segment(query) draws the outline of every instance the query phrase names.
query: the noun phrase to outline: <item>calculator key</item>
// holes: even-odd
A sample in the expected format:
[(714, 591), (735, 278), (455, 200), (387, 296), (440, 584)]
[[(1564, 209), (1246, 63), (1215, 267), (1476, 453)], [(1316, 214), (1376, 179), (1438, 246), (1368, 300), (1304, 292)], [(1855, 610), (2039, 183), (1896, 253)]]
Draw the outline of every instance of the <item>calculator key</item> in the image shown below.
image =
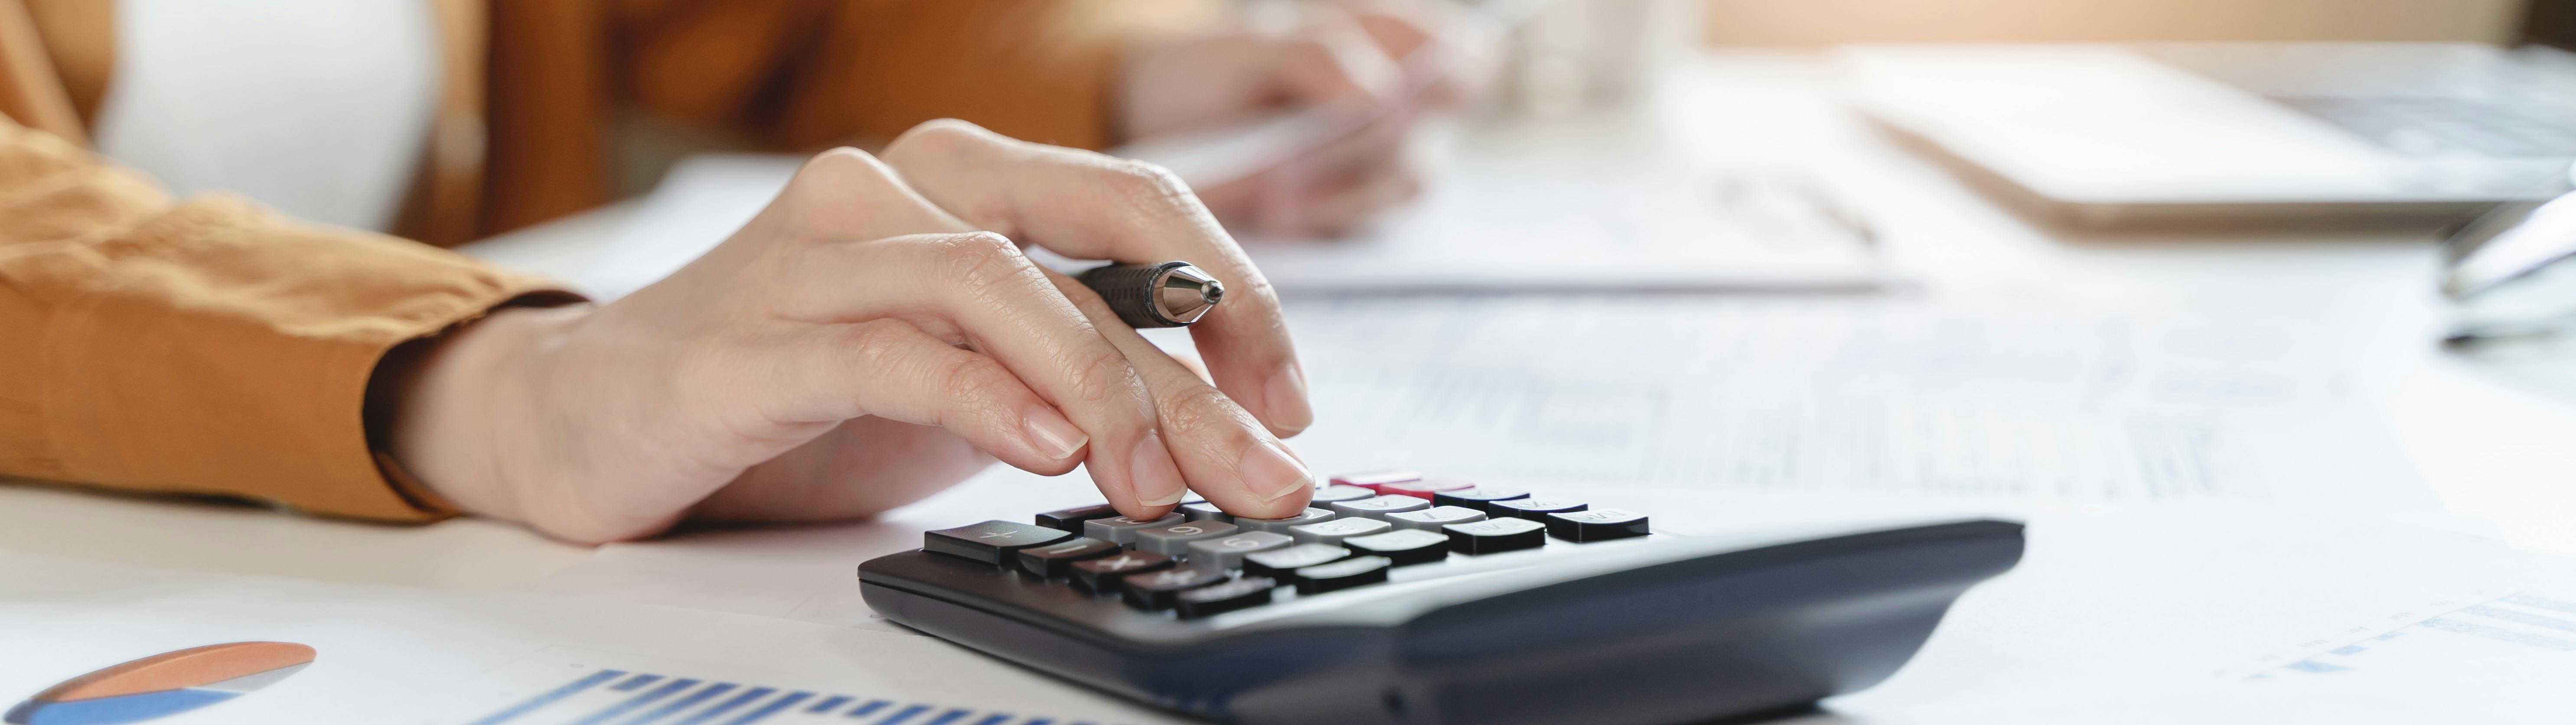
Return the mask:
[(1402, 566), (1439, 561), (1447, 556), (1448, 537), (1443, 534), (1419, 529), (1401, 529), (1380, 534), (1347, 538), (1342, 545), (1360, 554), (1385, 557), (1396, 566)]
[(1364, 499), (1331, 503), (1329, 508), (1344, 517), (1363, 517), (1383, 520), (1388, 514), (1426, 509), (1431, 505), (1427, 500), (1409, 496), (1388, 495)]
[(1017, 554), (1018, 564), (1023, 572), (1046, 579), (1061, 579), (1068, 576), (1070, 565), (1078, 561), (1112, 555), (1123, 551), (1117, 544), (1086, 537), (1077, 537), (1063, 542), (1021, 549)]
[(1185, 556), (1189, 542), (1210, 538), (1228, 536), (1238, 533), (1239, 529), (1234, 524), (1215, 521), (1192, 521), (1142, 529), (1135, 531), (1136, 549), (1173, 556)]
[(1336, 485), (1347, 485), (1377, 491), (1383, 484), (1419, 481), (1424, 477), (1418, 471), (1377, 471), (1373, 472), (1340, 475), (1330, 478), (1329, 483)]
[(1576, 542), (1587, 542), (1643, 536), (1648, 534), (1648, 516), (1639, 513), (1611, 508), (1602, 508), (1574, 512), (1549, 514), (1546, 523), (1549, 534), (1560, 539)]
[(1340, 518), (1316, 524), (1292, 527), (1289, 532), (1292, 538), (1300, 543), (1318, 543), (1338, 545), (1342, 540), (1352, 536), (1363, 536), (1386, 532), (1393, 527), (1385, 521), (1363, 518)]
[(1346, 548), (1328, 544), (1299, 544), (1288, 547), (1246, 555), (1243, 560), (1242, 570), (1246, 577), (1266, 577), (1283, 581), (1292, 580), (1296, 569), (1338, 561), (1352, 556), (1353, 552)]
[(1307, 508), (1296, 517), (1277, 519), (1263, 519), (1237, 518), (1233, 521), (1239, 528), (1252, 531), (1264, 531), (1283, 534), (1293, 527), (1333, 520), (1339, 516), (1333, 512), (1319, 508)]
[(925, 532), (923, 549), (930, 552), (965, 558), (996, 566), (1010, 563), (1018, 549), (1054, 543), (1073, 537), (1070, 532), (1007, 521), (988, 521), (969, 526)]
[(1444, 525), (1485, 520), (1489, 517), (1483, 510), (1457, 506), (1436, 506), (1427, 509), (1389, 514), (1383, 519), (1400, 529), (1412, 529), (1437, 533)]
[(1071, 581), (1076, 587), (1095, 594), (1119, 594), (1121, 578), (1130, 574), (1166, 570), (1175, 566), (1173, 557), (1148, 552), (1125, 551), (1111, 556), (1077, 561), (1070, 565)]
[(1181, 618), (1197, 618), (1266, 604), (1271, 601), (1276, 582), (1268, 578), (1252, 577), (1180, 592), (1174, 597), (1176, 610)]
[(1294, 545), (1293, 539), (1285, 534), (1254, 531), (1193, 541), (1187, 545), (1186, 557), (1190, 564), (1199, 568), (1221, 570), (1239, 568), (1245, 555)]
[(1441, 491), (1432, 496), (1433, 504), (1441, 506), (1457, 506), (1482, 510), (1491, 513), (1498, 513), (1491, 504), (1499, 501), (1530, 498), (1530, 493), (1524, 489), (1483, 485), (1470, 488)]
[(1294, 583), (1299, 594), (1308, 595), (1385, 582), (1392, 562), (1384, 556), (1360, 556), (1336, 562), (1296, 569)]
[(1498, 518), (1482, 521), (1444, 526), (1442, 531), (1448, 538), (1451, 551), (1463, 554), (1477, 555), (1536, 548), (1545, 545), (1545, 525), (1527, 519), (1511, 518)]
[(1230, 514), (1226, 514), (1211, 503), (1203, 501), (1193, 501), (1182, 503), (1178, 510), (1188, 521), (1200, 521), (1211, 520), (1223, 522), (1232, 522), (1234, 518)]
[(1544, 523), (1546, 514), (1580, 511), (1587, 509), (1587, 504), (1567, 499), (1544, 497), (1531, 497), (1491, 502), (1488, 510), (1497, 517), (1516, 517)]
[(1411, 496), (1427, 500), (1432, 499), (1437, 492), (1473, 488), (1474, 484), (1464, 480), (1444, 478), (1428, 478), (1418, 481), (1382, 484), (1378, 489), (1381, 494)]
[(1331, 485), (1318, 489), (1313, 495), (1310, 504), (1321, 508), (1333, 502), (1355, 500), (1375, 497), (1380, 494), (1371, 489), (1356, 486), (1340, 485)]
[(1135, 545), (1137, 531), (1149, 528), (1186, 522), (1185, 517), (1178, 513), (1172, 513), (1151, 521), (1141, 521), (1122, 516), (1116, 516), (1085, 521), (1083, 525), (1083, 534), (1088, 537), (1128, 546)]
[(1035, 522), (1038, 526), (1057, 529), (1079, 534), (1084, 532), (1083, 522), (1095, 519), (1114, 517), (1119, 515), (1115, 508), (1106, 504), (1101, 504), (1048, 512), (1036, 515)]
[(1227, 581), (1227, 576), (1222, 572), (1188, 568), (1170, 568), (1159, 571), (1126, 575), (1121, 584), (1122, 595), (1129, 606), (1152, 611), (1173, 608), (1176, 595), (1184, 591)]

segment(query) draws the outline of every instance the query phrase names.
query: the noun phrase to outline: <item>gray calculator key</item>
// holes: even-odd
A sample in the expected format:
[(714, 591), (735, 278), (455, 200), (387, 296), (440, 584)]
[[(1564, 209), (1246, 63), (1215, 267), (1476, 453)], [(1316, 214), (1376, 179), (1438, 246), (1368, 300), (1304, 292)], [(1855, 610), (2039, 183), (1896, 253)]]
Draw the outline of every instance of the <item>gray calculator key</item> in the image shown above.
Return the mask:
[(1338, 514), (1319, 508), (1307, 508), (1296, 517), (1277, 519), (1265, 519), (1235, 518), (1232, 522), (1242, 529), (1253, 531), (1263, 531), (1286, 534), (1291, 527), (1323, 522), (1338, 518)]
[(1251, 531), (1221, 537), (1201, 539), (1189, 542), (1186, 548), (1186, 557), (1192, 566), (1205, 569), (1238, 569), (1247, 554), (1288, 547), (1294, 543), (1291, 537), (1279, 533)]
[(1426, 509), (1431, 506), (1427, 500), (1410, 496), (1379, 496), (1371, 498), (1330, 503), (1328, 508), (1345, 517), (1364, 517), (1383, 520), (1388, 514)]
[(1360, 555), (1385, 557), (1397, 566), (1402, 566), (1440, 561), (1448, 555), (1448, 537), (1443, 533), (1414, 529), (1400, 529), (1386, 533), (1347, 538), (1342, 545)]
[(1427, 509), (1389, 514), (1384, 518), (1399, 529), (1420, 530), (1439, 533), (1442, 527), (1449, 524), (1466, 523), (1485, 520), (1488, 515), (1481, 510), (1457, 506), (1436, 506)]
[(1210, 538), (1229, 536), (1238, 532), (1238, 527), (1230, 523), (1215, 521), (1190, 521), (1140, 529), (1135, 532), (1136, 549), (1178, 557), (1186, 555), (1189, 542)]
[(1332, 485), (1321, 488), (1313, 494), (1311, 501), (1314, 506), (1323, 507), (1333, 502), (1357, 500), (1376, 497), (1380, 495), (1374, 490), (1357, 486), (1343, 485)]
[(1293, 539), (1300, 543), (1338, 544), (1350, 536), (1364, 536), (1392, 530), (1392, 526), (1386, 522), (1367, 518), (1340, 518), (1334, 520), (1291, 528), (1289, 533)]
[(1191, 501), (1181, 505), (1178, 510), (1190, 521), (1213, 520), (1223, 522), (1232, 522), (1235, 517), (1225, 513), (1214, 504), (1204, 501)]
[(1298, 544), (1289, 547), (1246, 555), (1243, 560), (1243, 572), (1246, 577), (1269, 577), (1285, 583), (1292, 579), (1294, 570), (1349, 558), (1354, 553), (1347, 548), (1326, 544)]
[(1185, 522), (1185, 517), (1178, 513), (1172, 513), (1151, 521), (1140, 521), (1123, 516), (1087, 520), (1082, 523), (1084, 536), (1131, 547), (1136, 541), (1135, 532), (1143, 529)]
[(1074, 538), (1069, 532), (1014, 522), (994, 520), (968, 526), (924, 532), (924, 551), (969, 559), (992, 565), (1007, 565), (1012, 563), (1015, 555), (1021, 549), (1055, 543)]

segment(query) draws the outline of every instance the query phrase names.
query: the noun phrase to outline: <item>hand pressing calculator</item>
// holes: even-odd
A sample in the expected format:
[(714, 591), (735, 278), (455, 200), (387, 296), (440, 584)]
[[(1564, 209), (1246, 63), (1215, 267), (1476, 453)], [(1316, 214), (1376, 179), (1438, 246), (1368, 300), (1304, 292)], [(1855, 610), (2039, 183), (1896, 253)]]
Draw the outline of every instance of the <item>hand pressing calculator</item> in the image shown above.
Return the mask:
[(1197, 501), (1153, 521), (1129, 520), (1104, 504), (1037, 514), (1031, 523), (992, 521), (926, 533), (923, 549), (867, 560), (857, 572), (866, 602), (892, 621), (1058, 676), (1182, 714), (1242, 723), (1666, 725), (1798, 708), (1879, 682), (1912, 656), (1959, 593), (2016, 565), (2023, 547), (2020, 523), (1962, 520), (1802, 530), (1761, 535), (1688, 537), (1654, 531), (1648, 515), (1554, 495), (1395, 473), (1338, 477), (1296, 518), (1238, 519)]

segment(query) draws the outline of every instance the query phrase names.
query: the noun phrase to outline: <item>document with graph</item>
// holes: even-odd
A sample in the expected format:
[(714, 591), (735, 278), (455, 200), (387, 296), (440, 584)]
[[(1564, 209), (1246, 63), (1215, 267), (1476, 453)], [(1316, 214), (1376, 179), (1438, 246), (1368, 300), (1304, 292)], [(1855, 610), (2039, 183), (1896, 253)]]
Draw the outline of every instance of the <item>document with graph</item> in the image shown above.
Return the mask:
[(154, 572), (0, 554), (0, 706), (9, 725), (261, 723), (379, 723), (393, 725), (777, 725), (830, 722), (854, 725), (1142, 725), (1175, 720), (926, 638), (724, 613), (525, 593), (468, 593), (192, 573)]

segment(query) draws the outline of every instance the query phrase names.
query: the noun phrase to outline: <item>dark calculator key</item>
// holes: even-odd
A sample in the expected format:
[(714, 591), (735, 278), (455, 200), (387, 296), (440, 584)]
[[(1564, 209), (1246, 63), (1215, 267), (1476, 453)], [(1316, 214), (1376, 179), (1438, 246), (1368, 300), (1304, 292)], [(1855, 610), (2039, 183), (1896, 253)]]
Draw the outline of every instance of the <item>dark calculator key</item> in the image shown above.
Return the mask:
[(1294, 585), (1300, 595), (1311, 595), (1385, 582), (1392, 562), (1384, 556), (1359, 556), (1336, 562), (1302, 568), (1295, 571)]
[(1047, 579), (1061, 579), (1068, 575), (1070, 565), (1077, 561), (1116, 554), (1123, 550), (1116, 544), (1086, 537), (1078, 537), (1064, 542), (1021, 549), (1017, 554), (1019, 566), (1025, 573)]
[(1315, 524), (1292, 527), (1289, 532), (1293, 539), (1301, 543), (1337, 544), (1347, 537), (1371, 535), (1391, 530), (1393, 526), (1384, 521), (1365, 518), (1339, 518), (1333, 520)]
[(1443, 526), (1452, 551), (1463, 554), (1476, 555), (1537, 548), (1545, 545), (1545, 525), (1527, 519), (1511, 518), (1496, 518), (1483, 521)]
[(1176, 610), (1181, 618), (1197, 618), (1266, 604), (1271, 602), (1276, 581), (1261, 577), (1252, 577), (1181, 592), (1174, 597)]
[(1604, 508), (1548, 515), (1546, 524), (1550, 535), (1560, 539), (1576, 542), (1587, 542), (1636, 537), (1648, 534), (1648, 517), (1643, 514), (1618, 509)]
[(1289, 547), (1246, 555), (1243, 560), (1242, 573), (1247, 577), (1266, 577), (1284, 581), (1292, 579), (1296, 569), (1338, 561), (1352, 556), (1354, 552), (1344, 547), (1327, 544), (1300, 544)]
[(1165, 570), (1173, 567), (1176, 563), (1171, 557), (1148, 552), (1126, 551), (1115, 555), (1078, 561), (1070, 565), (1071, 580), (1075, 586), (1095, 594), (1118, 594), (1120, 579), (1129, 574)]
[(1201, 568), (1221, 570), (1239, 568), (1245, 555), (1287, 547), (1294, 543), (1291, 537), (1280, 533), (1252, 531), (1214, 538), (1196, 540), (1187, 544), (1186, 557), (1191, 565)]
[(1434, 505), (1472, 508), (1492, 513), (1497, 513), (1491, 504), (1498, 501), (1529, 498), (1529, 492), (1523, 489), (1481, 485), (1471, 488), (1436, 492), (1432, 498)]
[(1223, 522), (1232, 522), (1234, 517), (1217, 508), (1214, 504), (1204, 501), (1192, 501), (1181, 504), (1178, 510), (1188, 521), (1196, 521), (1213, 520)]
[(1083, 535), (1122, 545), (1133, 545), (1136, 541), (1136, 532), (1143, 529), (1186, 522), (1185, 517), (1178, 513), (1172, 513), (1151, 521), (1141, 521), (1122, 516), (1116, 516), (1086, 521), (1083, 526)]
[(1334, 476), (1329, 480), (1329, 484), (1353, 486), (1375, 491), (1384, 484), (1410, 482), (1422, 480), (1422, 474), (1416, 471), (1378, 471)]
[(1372, 498), (1332, 503), (1327, 507), (1345, 517), (1362, 517), (1384, 520), (1388, 514), (1426, 509), (1431, 506), (1427, 500), (1410, 496), (1394, 495), (1383, 495)]
[(1191, 521), (1141, 529), (1135, 531), (1135, 549), (1174, 556), (1186, 556), (1188, 543), (1198, 540), (1230, 536), (1239, 532), (1238, 527), (1233, 524), (1219, 521)]
[(1441, 478), (1427, 478), (1418, 481), (1384, 484), (1379, 487), (1379, 492), (1384, 495), (1400, 495), (1416, 497), (1428, 500), (1433, 498), (1437, 492), (1473, 488), (1474, 484), (1465, 480)]
[(956, 528), (925, 532), (923, 549), (930, 552), (965, 558), (999, 566), (1009, 563), (1018, 549), (1053, 543), (1072, 537), (1070, 532), (1025, 524), (997, 520)]
[(1171, 568), (1153, 572), (1130, 574), (1121, 583), (1123, 597), (1129, 605), (1140, 609), (1159, 610), (1173, 608), (1176, 596), (1181, 592), (1227, 581), (1227, 576), (1223, 572), (1189, 568)]
[(1035, 522), (1038, 526), (1057, 529), (1079, 534), (1084, 532), (1083, 522), (1094, 519), (1113, 517), (1119, 515), (1115, 508), (1106, 504), (1101, 504), (1048, 512), (1036, 515)]
[(1546, 514), (1580, 511), (1587, 509), (1587, 504), (1567, 499), (1544, 497), (1531, 497), (1491, 502), (1488, 510), (1498, 517), (1516, 517), (1544, 523)]
[(1485, 520), (1489, 517), (1483, 510), (1457, 506), (1435, 506), (1427, 509), (1389, 514), (1383, 519), (1400, 529), (1416, 529), (1438, 533), (1445, 525)]
[(1239, 528), (1250, 531), (1262, 531), (1286, 534), (1291, 527), (1323, 522), (1337, 518), (1339, 514), (1320, 508), (1309, 507), (1295, 517), (1276, 519), (1254, 519), (1238, 517), (1233, 521)]
[(1372, 498), (1380, 494), (1372, 489), (1345, 485), (1334, 485), (1321, 488), (1314, 493), (1309, 506), (1323, 508), (1334, 502)]
[(1397, 566), (1402, 566), (1440, 561), (1447, 556), (1448, 536), (1419, 529), (1401, 529), (1382, 534), (1348, 538), (1342, 545), (1360, 554), (1384, 557)]

